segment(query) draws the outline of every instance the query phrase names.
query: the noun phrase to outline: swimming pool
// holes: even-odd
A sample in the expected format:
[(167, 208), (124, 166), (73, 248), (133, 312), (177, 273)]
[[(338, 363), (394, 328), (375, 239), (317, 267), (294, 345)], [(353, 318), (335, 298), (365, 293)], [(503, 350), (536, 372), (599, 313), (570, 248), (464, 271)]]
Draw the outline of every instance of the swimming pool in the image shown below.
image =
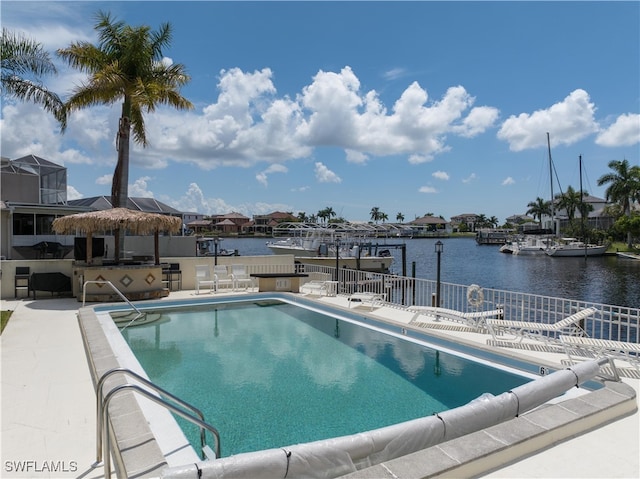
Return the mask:
[[(151, 381), (201, 409), (207, 420), (220, 431), (223, 456), (308, 442), (366, 431), (434, 414), (463, 405), (486, 393), (497, 395), (532, 380), (531, 375), (473, 360), (451, 349), (429, 347), (422, 342), (371, 325), (364, 325), (342, 315), (333, 315), (287, 302), (258, 300), (163, 309), (161, 321), (125, 329), (123, 335)], [(185, 423), (183, 428), (194, 448), (199, 444), (198, 431)]]
[[(498, 460), (505, 451), (510, 458), (521, 457), (557, 441), (562, 437), (572, 437), (577, 431), (594, 428), (593, 409), (602, 411), (601, 425), (636, 407), (633, 390), (622, 392), (618, 386), (612, 395), (610, 389), (594, 379), (602, 362), (590, 361), (556, 371), (520, 355), (505, 355), (495, 349), (479, 346), (477, 342), (460, 341), (456, 335), (440, 335), (407, 326), (401, 310), (396, 313), (378, 311), (375, 317), (365, 312), (347, 308), (346, 299), (343, 308), (285, 293), (258, 294), (220, 297), (170, 299), (139, 304), (140, 308), (149, 311), (162, 307), (162, 315), (156, 326), (170, 320), (163, 313), (187, 305), (210, 305), (220, 307), (225, 303), (278, 300), (303, 305), (308, 309), (327, 311), (342, 320), (363, 323), (374, 329), (382, 329), (392, 336), (413, 341), (430, 343), (440, 352), (434, 365), (441, 366), (440, 356), (450, 352), (457, 357), (475, 357), (479, 363), (493, 363), (499, 368), (514, 369), (536, 379), (494, 397), (485, 396), (466, 405), (435, 414), (377, 429), (313, 442), (222, 457), (214, 461), (200, 461), (169, 411), (135, 394), (119, 394), (109, 407), (109, 421), (117, 439), (111, 452), (120, 478), (155, 472), (165, 478), (226, 477), (233, 470), (233, 477), (335, 477), (385, 464), (375, 475), (386, 475), (382, 471), (418, 467), (422, 470), (445, 471), (466, 470), (462, 475), (476, 475), (492, 467), (487, 455)], [(78, 318), (94, 383), (115, 366), (146, 375), (108, 312), (131, 310), (125, 305), (96, 306), (79, 309)], [(117, 373), (105, 383), (107, 392), (119, 384), (135, 382), (132, 378)], [(153, 334), (153, 341), (163, 341), (163, 336)], [(534, 408), (544, 404), (539, 415)], [(539, 425), (533, 428), (529, 416)], [(363, 470), (363, 477), (375, 477)]]

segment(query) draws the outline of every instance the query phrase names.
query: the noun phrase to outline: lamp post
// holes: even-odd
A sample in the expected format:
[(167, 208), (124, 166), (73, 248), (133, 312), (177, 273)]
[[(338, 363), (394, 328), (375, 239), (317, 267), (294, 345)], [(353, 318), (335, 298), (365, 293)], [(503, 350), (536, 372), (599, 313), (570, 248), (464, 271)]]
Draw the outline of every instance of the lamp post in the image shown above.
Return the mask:
[(440, 281), (441, 275), (441, 255), (443, 251), (443, 244), (439, 239), (435, 244), (435, 251), (437, 255), (437, 274), (436, 283), (437, 281), (436, 288), (436, 307), (441, 307), (441, 295), (440, 297), (441, 289), (441, 285)]
[(214, 265), (218, 266), (217, 265), (218, 247), (219, 241), (218, 237), (214, 237), (213, 241), (214, 243)]

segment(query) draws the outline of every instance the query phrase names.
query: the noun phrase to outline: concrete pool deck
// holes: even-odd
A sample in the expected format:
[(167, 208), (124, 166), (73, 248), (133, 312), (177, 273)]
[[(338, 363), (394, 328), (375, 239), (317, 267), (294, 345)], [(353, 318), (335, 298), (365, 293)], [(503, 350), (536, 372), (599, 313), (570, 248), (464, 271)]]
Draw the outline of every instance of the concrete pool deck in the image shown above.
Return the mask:
[[(92, 468), (95, 458), (95, 396), (76, 315), (81, 304), (71, 297), (37, 300), (3, 301), (2, 309), (15, 311), (1, 338), (1, 436), (0, 449), (2, 477), (103, 478), (102, 467)], [(631, 415), (574, 438), (490, 473), (484, 477), (535, 478), (640, 477), (639, 453), (640, 419), (637, 411)], [(561, 362), (567, 356), (542, 350), (509, 350), (510, 354), (527, 356), (543, 363), (564, 367)], [(411, 313), (394, 308), (383, 307), (373, 311), (374, 316), (401, 322), (409, 322)], [(438, 334), (452, 336), (486, 348), (487, 335), (465, 332), (440, 330)], [(347, 297), (319, 298), (321, 303), (348, 308)], [(193, 291), (171, 292), (170, 300), (195, 297)], [(638, 392), (640, 381), (636, 376), (622, 379)], [(370, 308), (361, 308), (364, 315)]]

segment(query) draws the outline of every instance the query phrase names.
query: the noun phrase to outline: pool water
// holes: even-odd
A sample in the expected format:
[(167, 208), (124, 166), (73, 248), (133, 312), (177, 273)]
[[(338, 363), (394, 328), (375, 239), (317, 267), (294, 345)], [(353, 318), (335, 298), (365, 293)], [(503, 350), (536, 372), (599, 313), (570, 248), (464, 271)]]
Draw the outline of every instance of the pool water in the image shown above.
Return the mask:
[[(301, 443), (361, 432), (413, 419), (463, 405), (485, 393), (499, 394), (529, 381), (527, 377), (428, 348), (423, 345), (289, 303), (271, 301), (221, 304), (162, 311), (163, 319), (155, 323), (127, 328), (122, 334), (152, 381), (202, 410), (207, 421), (220, 431), (223, 456)], [(199, 438), (196, 427), (178, 419), (192, 445), (198, 450)]]

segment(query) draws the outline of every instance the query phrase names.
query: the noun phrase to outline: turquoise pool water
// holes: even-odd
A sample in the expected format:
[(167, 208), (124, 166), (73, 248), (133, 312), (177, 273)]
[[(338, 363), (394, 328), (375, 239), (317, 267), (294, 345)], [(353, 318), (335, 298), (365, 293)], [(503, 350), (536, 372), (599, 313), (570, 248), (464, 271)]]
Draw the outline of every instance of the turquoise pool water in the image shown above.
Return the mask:
[[(151, 381), (201, 409), (207, 421), (220, 431), (223, 456), (307, 442), (365, 431), (428, 415), (465, 404), (485, 393), (499, 394), (527, 382), (529, 378), (434, 349), (342, 319), (287, 303), (276, 301), (252, 301), (164, 310), (160, 322), (128, 328), (122, 333)], [(196, 449), (199, 442), (197, 429), (179, 419), (188, 438)]]

